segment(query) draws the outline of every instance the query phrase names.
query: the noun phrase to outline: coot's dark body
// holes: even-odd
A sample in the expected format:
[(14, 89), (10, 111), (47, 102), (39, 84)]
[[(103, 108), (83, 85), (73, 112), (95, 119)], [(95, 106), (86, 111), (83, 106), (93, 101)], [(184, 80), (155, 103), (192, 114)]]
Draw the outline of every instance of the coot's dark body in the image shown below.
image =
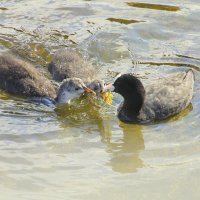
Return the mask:
[(129, 123), (146, 123), (151, 122), (157, 120), (162, 120), (174, 115), (180, 112), (184, 109), (189, 105), (191, 101), (193, 96), (194, 78), (194, 74), (192, 70), (187, 70), (189, 71), (180, 72), (155, 80), (144, 88), (143, 84), (137, 78), (130, 74), (125, 74), (118, 78), (113, 85), (114, 87), (114, 91), (120, 94), (124, 97), (124, 100), (118, 109), (118, 117), (121, 121)]

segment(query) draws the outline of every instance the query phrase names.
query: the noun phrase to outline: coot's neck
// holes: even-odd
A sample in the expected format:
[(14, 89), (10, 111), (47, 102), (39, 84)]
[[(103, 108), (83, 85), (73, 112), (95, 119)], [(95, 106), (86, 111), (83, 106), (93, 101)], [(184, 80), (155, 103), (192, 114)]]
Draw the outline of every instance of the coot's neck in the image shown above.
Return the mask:
[(130, 122), (137, 121), (137, 119), (144, 102), (145, 92), (143, 93), (130, 93), (125, 96), (122, 97), (124, 97), (124, 101), (122, 105), (119, 110), (118, 117), (119, 117), (121, 121)]

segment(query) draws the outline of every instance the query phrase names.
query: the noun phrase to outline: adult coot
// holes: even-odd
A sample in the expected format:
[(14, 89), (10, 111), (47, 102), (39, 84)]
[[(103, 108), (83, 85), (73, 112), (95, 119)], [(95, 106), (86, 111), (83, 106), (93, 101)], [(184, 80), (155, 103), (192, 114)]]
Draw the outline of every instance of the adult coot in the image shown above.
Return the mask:
[(178, 113), (184, 109), (189, 105), (191, 101), (193, 96), (194, 74), (192, 70), (190, 70), (173, 74), (166, 76), (154, 81), (150, 84), (145, 87), (145, 88), (140, 80), (131, 74), (124, 74), (117, 78), (114, 84), (106, 86), (105, 90), (109, 90), (118, 93), (123, 96), (124, 100), (121, 104), (118, 109), (118, 118), (122, 121), (128, 123), (146, 123), (151, 122), (155, 120), (160, 120), (165, 119), (169, 117)]

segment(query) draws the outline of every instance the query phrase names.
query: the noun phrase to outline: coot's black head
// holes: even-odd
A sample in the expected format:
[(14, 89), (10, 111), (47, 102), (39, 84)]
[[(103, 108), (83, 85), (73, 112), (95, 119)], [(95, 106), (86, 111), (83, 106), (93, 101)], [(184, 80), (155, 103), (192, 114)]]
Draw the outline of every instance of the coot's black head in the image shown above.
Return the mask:
[(124, 74), (117, 78), (113, 85), (114, 86), (113, 91), (120, 94), (124, 97), (129, 96), (135, 94), (134, 96), (137, 95), (143, 96), (144, 98), (145, 92), (144, 88), (140, 80), (134, 76), (130, 74)]
[(141, 81), (131, 74), (124, 74), (117, 78), (113, 84), (109, 84), (104, 87), (104, 92), (111, 91), (118, 93), (123, 96), (124, 100), (123, 104), (122, 105), (118, 110), (118, 117), (123, 121), (132, 121), (137, 120), (137, 117), (144, 103), (145, 95), (145, 90)]

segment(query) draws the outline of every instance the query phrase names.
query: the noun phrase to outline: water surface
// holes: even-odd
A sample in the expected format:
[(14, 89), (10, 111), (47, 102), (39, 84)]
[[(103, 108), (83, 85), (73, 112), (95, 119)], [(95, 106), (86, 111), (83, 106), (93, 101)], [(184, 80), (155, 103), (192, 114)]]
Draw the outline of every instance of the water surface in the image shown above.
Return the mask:
[(119, 122), (115, 115), (118, 99), (115, 95), (115, 106), (99, 109), (91, 107), (81, 107), (75, 112), (62, 112), (29, 103), (24, 100), (0, 91), (0, 188), (1, 196), (4, 200), (17, 199), (23, 200), (32, 199), (112, 199), (127, 200), (132, 199), (145, 200), (149, 199), (198, 200), (200, 196), (200, 138), (199, 134), (200, 126), (199, 120), (200, 114), (200, 72), (200, 59), (199, 55), (200, 49), (199, 21), (200, 5), (199, 0), (168, 1), (170, 0), (142, 1), (98, 0), (85, 1), (81, 0), (58, 1), (52, 0), (0, 0), (0, 51), (11, 51), (32, 63), (48, 77), (46, 65), (51, 59), (54, 52), (58, 49), (66, 47), (73, 48), (81, 52), (84, 57), (93, 63), (99, 77), (109, 80), (118, 73), (135, 72), (147, 84), (157, 77), (193, 67), (196, 77), (194, 97), (191, 106), (179, 115), (162, 122), (145, 126), (137, 125), (129, 125)]

